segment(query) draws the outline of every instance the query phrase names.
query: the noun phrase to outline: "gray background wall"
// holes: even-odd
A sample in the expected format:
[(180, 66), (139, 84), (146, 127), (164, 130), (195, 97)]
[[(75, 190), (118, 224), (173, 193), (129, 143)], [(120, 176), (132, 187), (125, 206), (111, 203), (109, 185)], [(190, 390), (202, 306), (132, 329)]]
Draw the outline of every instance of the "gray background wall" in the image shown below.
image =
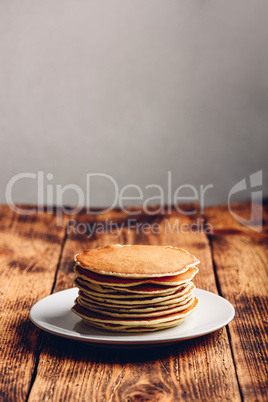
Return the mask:
[[(148, 184), (156, 183), (167, 189), (167, 171), (172, 171), (172, 191), (182, 184), (190, 184), (195, 186), (213, 184), (213, 190), (207, 192), (207, 204), (225, 203), (230, 189), (236, 182), (261, 169), (267, 169), (268, 87), (268, 23), (268, 0), (188, 0), (102, 0), (72, 1), (68, 0), (22, 1), (17, 0), (0, 2), (0, 131), (1, 139), (0, 162), (0, 202), (5, 203), (5, 187), (10, 178), (17, 173), (42, 171), (54, 174), (53, 185), (75, 183), (85, 190), (86, 173), (108, 173), (116, 180), (120, 188), (131, 183), (144, 187)], [(16, 183), (13, 194), (15, 202), (37, 202), (37, 189), (33, 180), (29, 179)], [(92, 205), (108, 205), (114, 197), (110, 186), (96, 179), (92, 196)], [(68, 191), (63, 199), (67, 203), (76, 203), (75, 193)], [(241, 198), (249, 198), (249, 193), (240, 193)], [(146, 196), (154, 194), (147, 191)]]

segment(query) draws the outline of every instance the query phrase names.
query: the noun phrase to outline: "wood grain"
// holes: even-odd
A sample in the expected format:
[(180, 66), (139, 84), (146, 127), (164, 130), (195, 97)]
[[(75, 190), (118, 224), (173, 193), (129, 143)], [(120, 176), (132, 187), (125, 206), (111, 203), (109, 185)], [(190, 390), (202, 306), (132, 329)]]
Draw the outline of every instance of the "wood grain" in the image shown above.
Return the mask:
[[(206, 222), (210, 229), (211, 234), (219, 234), (224, 235), (231, 234), (252, 234), (259, 230), (264, 233), (261, 229), (263, 224), (267, 230), (266, 222), (266, 214), (267, 208), (263, 208), (261, 203), (257, 203), (241, 202), (239, 203), (232, 203), (230, 206), (226, 205), (221, 205), (214, 207), (209, 207), (205, 209), (204, 215)], [(237, 217), (245, 220), (246, 225), (242, 224), (241, 221), (237, 220)], [(266, 229), (265, 232), (267, 235)]]
[(0, 401), (25, 401), (27, 397), (31, 383), (38, 351), (42, 338), (38, 329), (30, 322), (29, 315), (30, 308), (37, 300), (50, 294), (52, 287), (58, 262), (64, 235), (64, 228), (55, 226), (55, 217), (50, 214), (42, 213), (26, 216), (15, 214), (8, 207), (0, 206), (0, 266), (1, 296), (0, 309), (1, 341), (0, 358), (1, 376)]
[[(52, 400), (123, 401), (174, 401), (182, 399), (187, 401), (200, 400), (222, 400), (237, 401), (241, 400), (226, 329), (223, 329), (205, 337), (174, 345), (133, 350), (129, 349), (115, 349), (85, 345), (58, 339), (50, 335), (46, 335), (38, 366), (35, 380), (29, 396), (29, 401)], [(107, 244), (168, 244), (184, 247), (194, 254), (202, 261), (199, 273), (195, 281), (198, 286), (217, 293), (209, 242), (204, 232), (190, 233), (191, 225), (196, 224), (198, 216), (180, 216), (175, 210), (171, 215), (166, 214), (149, 216), (139, 215), (136, 227), (130, 228), (128, 224), (128, 217), (121, 214), (118, 222), (113, 211), (109, 219), (125, 225), (120, 232), (117, 226), (112, 232), (109, 228), (103, 234), (95, 228), (89, 238), (88, 233), (80, 234), (71, 229), (65, 244), (56, 283), (55, 291), (71, 287), (74, 276), (72, 268), (74, 254), (86, 248), (91, 248)], [(79, 223), (90, 223), (91, 227), (97, 222), (104, 222), (101, 218), (81, 214), (74, 219)], [(137, 225), (149, 223), (145, 230), (139, 229)], [(179, 230), (175, 229), (179, 221)]]
[[(231, 206), (233, 211), (246, 219), (252, 214), (250, 226), (244, 226), (229, 213), (227, 206), (206, 208), (205, 215), (180, 215), (174, 207), (169, 215), (167, 210), (158, 213), (158, 207), (151, 207), (151, 215), (135, 215), (138, 208), (131, 208), (128, 214), (118, 210), (103, 214), (80, 214), (70, 218), (69, 226), (65, 215), (62, 226), (57, 227), (55, 217), (52, 213), (40, 213), (25, 217), (14, 214), (8, 207), (0, 206), (0, 262), (1, 298), (0, 313), (1, 339), (0, 370), (1, 374), (0, 401), (84, 400), (93, 401), (175, 401), (179, 400), (230, 401), (267, 401), (267, 395), (267, 258), (267, 202), (262, 212), (259, 206), (252, 206), (248, 203), (239, 203)], [(228, 327), (207, 336), (181, 343), (159, 347), (136, 349), (110, 348), (86, 345), (62, 339), (40, 331), (29, 321), (29, 310), (34, 303), (51, 292), (71, 287), (74, 276), (72, 268), (74, 254), (86, 248), (109, 244), (169, 244), (186, 248), (201, 260), (200, 271), (194, 281), (198, 287), (221, 294), (233, 303), (236, 309), (236, 317)], [(195, 205), (184, 205), (183, 209), (188, 212), (199, 207)], [(262, 232), (252, 230), (260, 227), (262, 222)], [(87, 225), (87, 232), (83, 233), (83, 225)], [(65, 237), (65, 226), (70, 229)], [(209, 235), (204, 232), (204, 223)], [(76, 226), (81, 224), (79, 233)], [(76, 230), (70, 226), (75, 223)]]
[[(268, 263), (267, 250), (267, 238), (265, 225), (261, 233), (257, 233), (247, 227), (240, 232), (231, 231), (238, 224), (231, 225), (229, 221), (229, 231), (217, 231), (215, 235), (210, 236), (214, 261), (221, 294), (233, 304), (236, 310), (236, 316), (229, 326), (231, 344), (238, 378), (244, 401), (267, 401), (268, 363), (267, 349), (268, 345), (267, 328), (268, 277), (267, 270)], [(207, 212), (207, 220), (213, 215), (213, 224), (219, 227), (225, 219), (225, 215), (218, 216), (219, 223), (217, 223), (217, 213), (218, 209), (214, 207)], [(263, 212), (267, 213), (267, 209)]]

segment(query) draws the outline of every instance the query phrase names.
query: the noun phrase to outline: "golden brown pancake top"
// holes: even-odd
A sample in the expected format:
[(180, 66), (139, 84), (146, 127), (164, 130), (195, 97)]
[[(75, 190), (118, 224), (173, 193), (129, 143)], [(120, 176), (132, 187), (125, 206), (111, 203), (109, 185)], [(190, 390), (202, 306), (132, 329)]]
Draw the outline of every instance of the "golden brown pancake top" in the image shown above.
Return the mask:
[(122, 277), (135, 278), (158, 277), (176, 275), (186, 270), (190, 266), (196, 265), (199, 262), (195, 256), (183, 249), (170, 246), (133, 245), (132, 245), (109, 245), (96, 249), (88, 249), (75, 256), (75, 261), (84, 268), (102, 275), (112, 275)]

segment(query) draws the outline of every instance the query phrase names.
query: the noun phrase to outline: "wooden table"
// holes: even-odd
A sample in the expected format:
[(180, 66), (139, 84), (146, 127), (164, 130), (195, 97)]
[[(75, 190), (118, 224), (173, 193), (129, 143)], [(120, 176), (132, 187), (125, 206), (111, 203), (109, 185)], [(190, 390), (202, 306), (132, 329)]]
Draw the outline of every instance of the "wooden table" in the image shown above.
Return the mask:
[[(189, 213), (196, 207), (196, 214), (188, 215), (180, 213), (174, 208), (160, 213), (152, 207), (150, 215), (140, 214), (135, 216), (136, 209), (129, 210), (128, 215), (117, 209), (103, 215), (81, 213), (72, 216), (64, 215), (62, 225), (56, 225), (55, 211), (40, 212), (25, 216), (12, 212), (8, 206), (0, 206), (0, 244), (1, 312), (0, 317), (1, 335), (1, 351), (0, 355), (1, 375), (0, 401), (177, 401), (181, 400), (226, 401), (267, 401), (267, 270), (267, 204), (263, 210), (264, 225), (261, 232), (257, 232), (261, 221), (261, 208), (258, 204), (253, 207), (253, 219), (250, 227), (241, 225), (229, 212), (226, 206), (209, 207), (201, 215), (197, 206), (185, 205), (180, 208)], [(180, 343), (159, 347), (136, 349), (117, 349), (87, 345), (48, 334), (35, 327), (29, 319), (30, 308), (40, 299), (52, 293), (72, 287), (73, 278), (73, 255), (86, 248), (93, 248), (108, 244), (154, 244), (179, 246), (187, 249), (200, 259), (200, 271), (194, 280), (197, 287), (219, 294), (228, 299), (236, 308), (236, 316), (228, 326), (209, 335)], [(250, 204), (240, 203), (232, 206), (233, 212), (248, 219), (250, 212)], [(83, 225), (79, 225), (80, 231), (70, 230), (70, 218), (72, 225), (87, 223), (90, 231), (83, 233)], [(116, 224), (122, 228), (120, 234)], [(113, 226), (106, 226), (112, 220)]]

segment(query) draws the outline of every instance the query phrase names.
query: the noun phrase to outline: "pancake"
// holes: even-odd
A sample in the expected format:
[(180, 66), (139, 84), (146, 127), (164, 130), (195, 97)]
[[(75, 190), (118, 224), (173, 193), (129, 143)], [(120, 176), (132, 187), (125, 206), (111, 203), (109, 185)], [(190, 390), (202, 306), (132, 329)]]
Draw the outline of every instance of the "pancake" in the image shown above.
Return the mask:
[[(152, 296), (144, 295), (138, 295), (128, 294), (124, 295), (116, 293), (116, 294), (103, 295), (103, 294), (91, 291), (87, 291), (80, 289), (79, 293), (84, 295), (84, 296), (103, 303), (112, 303), (117, 305), (122, 304), (120, 305), (130, 304), (128, 305), (139, 304), (144, 304), (161, 302), (172, 299), (177, 299), (183, 297), (182, 291), (186, 288), (184, 286), (173, 293), (169, 295), (150, 295)], [(195, 286), (191, 283), (189, 290), (189, 292), (192, 292)]]
[(167, 323), (164, 323), (156, 327), (150, 326), (152, 327), (145, 327), (139, 326), (135, 327), (119, 325), (114, 324), (102, 323), (93, 323), (86, 319), (83, 319), (85, 323), (96, 328), (103, 330), (117, 332), (131, 332), (135, 333), (150, 332), (162, 330), (168, 328), (174, 327), (180, 324), (184, 321), (184, 319), (174, 320)]
[(79, 295), (85, 300), (90, 303), (94, 303), (94, 304), (110, 310), (126, 309), (130, 310), (131, 309), (137, 308), (151, 307), (156, 308), (161, 306), (174, 305), (178, 305), (192, 297), (192, 292), (194, 288), (194, 285), (189, 288), (182, 294), (177, 293), (174, 297), (167, 296), (169, 297), (161, 297), (141, 299), (137, 300), (133, 299), (120, 300), (112, 299), (108, 300), (104, 299), (92, 298), (92, 296), (82, 291), (79, 291)]
[[(192, 294), (188, 295), (181, 300), (175, 302), (171, 301), (160, 303), (153, 305), (144, 305), (146, 306), (137, 305), (136, 307), (126, 308), (119, 306), (101, 304), (93, 302), (93, 301), (86, 298), (81, 295), (75, 300), (79, 304), (81, 299), (85, 303), (86, 303), (89, 309), (92, 307), (93, 310), (97, 308), (103, 311), (113, 312), (120, 313), (129, 313), (130, 311), (133, 313), (144, 313), (165, 310), (171, 308), (177, 307), (185, 304), (191, 301), (193, 298)], [(80, 304), (83, 305), (83, 303)]]
[(101, 275), (91, 271), (76, 264), (74, 268), (75, 273), (81, 278), (90, 282), (98, 284), (102, 286), (121, 287), (130, 287), (147, 283), (153, 284), (157, 284), (169, 286), (176, 286), (181, 284), (188, 280), (192, 280), (193, 278), (199, 270), (196, 266), (192, 266), (182, 273), (173, 276), (155, 277), (139, 279), (139, 278), (135, 279), (120, 277), (114, 277), (110, 275)]
[(127, 245), (109, 245), (95, 249), (88, 249), (75, 256), (76, 263), (82, 267), (99, 274), (110, 275), (117, 277), (138, 278), (147, 278), (154, 277), (173, 276), (186, 271), (191, 266), (198, 264), (199, 260), (187, 251), (183, 249), (170, 246)]
[(94, 307), (92, 303), (87, 303), (83, 298), (79, 297), (76, 302), (81, 306), (91, 310), (91, 311), (99, 313), (106, 316), (121, 318), (133, 318), (137, 319), (151, 317), (158, 317), (162, 314), (164, 315), (173, 313), (184, 310), (190, 306), (194, 302), (194, 298), (192, 296), (186, 303), (185, 300), (182, 304), (174, 305), (168, 308), (166, 306), (161, 309), (151, 309), (154, 310), (149, 312), (147, 311), (142, 311), (136, 312), (132, 309), (125, 311), (127, 312), (123, 312), (116, 310), (111, 310), (103, 309), (100, 307)]
[(78, 296), (75, 301), (72, 311), (84, 320), (86, 324), (98, 328), (118, 332), (122, 331), (131, 332), (156, 331), (178, 325), (194, 311), (198, 304), (198, 299), (192, 294), (195, 287), (191, 281), (199, 270), (196, 266), (199, 262), (196, 257), (185, 250), (170, 246), (126, 245), (104, 246), (94, 250), (89, 249), (75, 256), (75, 265), (74, 270), (77, 275), (73, 283), (79, 288)]
[(93, 283), (86, 281), (82, 278), (79, 277), (74, 280), (75, 285), (79, 288), (86, 291), (90, 292), (91, 291), (96, 292), (103, 295), (103, 297), (116, 297), (114, 295), (128, 295), (130, 292), (138, 296), (147, 295), (166, 295), (171, 294), (180, 289), (185, 283), (177, 286), (171, 287), (153, 284), (142, 284), (130, 287), (130, 288), (111, 287), (111, 288), (106, 287)]
[(162, 325), (160, 324), (171, 322), (175, 320), (179, 320), (184, 319), (191, 314), (198, 304), (198, 299), (195, 297), (193, 302), (190, 306), (183, 310), (178, 312), (169, 314), (165, 314), (159, 317), (135, 318), (129, 318), (107, 317), (102, 314), (94, 312), (84, 308), (80, 304), (75, 304), (72, 309), (72, 310), (81, 317), (86, 319), (87, 322), (100, 324), (117, 324), (118, 326), (131, 327), (140, 327), (144, 328), (151, 327), (158, 327)]

